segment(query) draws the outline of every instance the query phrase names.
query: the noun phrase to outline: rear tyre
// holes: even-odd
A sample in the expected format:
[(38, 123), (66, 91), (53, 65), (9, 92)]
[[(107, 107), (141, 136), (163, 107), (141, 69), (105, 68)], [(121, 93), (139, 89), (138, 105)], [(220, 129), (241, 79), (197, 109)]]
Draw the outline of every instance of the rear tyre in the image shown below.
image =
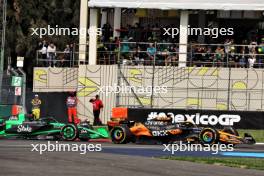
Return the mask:
[(72, 141), (76, 139), (78, 136), (78, 131), (77, 126), (70, 124), (63, 126), (61, 130), (61, 135), (63, 139), (64, 140), (68, 141)]
[(207, 144), (211, 145), (217, 143), (218, 143), (219, 139), (219, 135), (217, 131), (214, 129), (210, 128), (206, 128), (202, 130), (199, 135), (199, 141), (203, 144)]
[(129, 142), (130, 142), (132, 135), (129, 128), (126, 126), (116, 126), (115, 128), (114, 126), (110, 132), (111, 138), (113, 143), (118, 144), (125, 144)]

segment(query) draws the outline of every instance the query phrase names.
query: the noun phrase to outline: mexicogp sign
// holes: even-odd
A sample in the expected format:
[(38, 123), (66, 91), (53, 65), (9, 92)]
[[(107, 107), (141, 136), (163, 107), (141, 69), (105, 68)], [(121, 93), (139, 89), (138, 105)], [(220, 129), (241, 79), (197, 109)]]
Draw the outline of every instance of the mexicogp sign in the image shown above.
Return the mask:
[(11, 85), (15, 87), (21, 87), (22, 83), (22, 77), (14, 76), (12, 76), (12, 81)]

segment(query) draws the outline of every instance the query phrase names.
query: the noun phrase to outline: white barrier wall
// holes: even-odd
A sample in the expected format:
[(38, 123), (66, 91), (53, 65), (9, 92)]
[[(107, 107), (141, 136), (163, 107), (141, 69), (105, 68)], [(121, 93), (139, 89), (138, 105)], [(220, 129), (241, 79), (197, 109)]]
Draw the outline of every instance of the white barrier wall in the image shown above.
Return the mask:
[[(79, 117), (92, 120), (92, 107), (89, 100), (97, 94), (99, 94), (105, 105), (102, 115), (104, 123), (111, 117), (111, 109), (117, 105), (130, 106), (138, 106), (143, 105), (146, 107), (167, 108), (202, 109), (227, 110), (264, 110), (264, 69), (231, 68), (191, 67), (182, 68), (167, 66), (156, 66), (153, 74), (153, 66), (123, 66), (118, 72), (118, 66), (114, 65), (110, 66), (102, 65), (89, 66), (83, 65), (79, 69), (59, 68), (34, 68), (34, 92), (50, 92), (67, 91), (75, 89), (78, 90), (78, 97), (80, 101), (78, 108)], [(162, 92), (156, 93), (152, 95), (147, 92), (132, 92), (116, 94), (113, 91), (109, 92), (105, 92), (106, 86), (111, 86), (115, 87), (117, 85), (148, 88), (148, 86), (159, 87), (166, 87), (167, 93)], [(99, 92), (103, 88), (104, 92)]]

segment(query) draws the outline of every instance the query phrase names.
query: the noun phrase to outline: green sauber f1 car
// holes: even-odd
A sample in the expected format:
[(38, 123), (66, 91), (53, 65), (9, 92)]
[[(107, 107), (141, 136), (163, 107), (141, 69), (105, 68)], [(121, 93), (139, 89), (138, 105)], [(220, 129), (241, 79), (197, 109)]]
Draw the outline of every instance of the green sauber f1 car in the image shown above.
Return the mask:
[(46, 118), (42, 118), (37, 121), (32, 120), (31, 115), (20, 114), (17, 116), (13, 116), (4, 118), (0, 118), (0, 138), (6, 138), (15, 137), (27, 139), (35, 139), (40, 136), (44, 136), (48, 139), (52, 138), (58, 140), (63, 140), (72, 141), (78, 138), (83, 141), (87, 141), (90, 139), (109, 138), (108, 131), (104, 128), (100, 127), (95, 129), (87, 122), (82, 122), (78, 125), (61, 123), (50, 117)]

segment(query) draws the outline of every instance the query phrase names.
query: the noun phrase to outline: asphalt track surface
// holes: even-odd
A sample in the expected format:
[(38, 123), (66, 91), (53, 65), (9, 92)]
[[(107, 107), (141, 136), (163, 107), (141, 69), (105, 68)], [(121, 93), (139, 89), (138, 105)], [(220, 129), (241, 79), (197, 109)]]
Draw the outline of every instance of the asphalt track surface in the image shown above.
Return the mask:
[[(245, 169), (225, 167), (225, 166), (203, 164), (181, 161), (163, 160), (158, 158), (159, 156), (172, 155), (163, 151), (164, 147), (161, 145), (137, 145), (133, 144), (121, 145), (117, 145), (109, 143), (102, 143), (102, 151), (98, 152), (88, 152), (82, 156), (79, 152), (46, 152), (41, 155), (35, 151), (31, 151), (33, 148), (31, 144), (47, 144), (48, 141), (22, 140), (0, 140), (0, 175), (24, 176), (72, 176), (83, 175), (92, 176), (121, 175), (132, 176), (136, 175), (145, 176), (169, 176), (173, 175), (196, 176), (264, 176), (264, 171), (251, 170)], [(257, 145), (255, 146), (240, 146), (234, 150), (236, 151), (251, 152), (264, 152), (264, 145)], [(175, 155), (196, 155), (193, 153), (177, 152)], [(204, 153), (199, 155), (206, 156), (211, 155), (201, 152), (195, 152), (198, 153)], [(83, 144), (83, 142), (72, 142), (76, 144)], [(52, 141), (50, 142), (54, 144), (56, 142)], [(68, 142), (59, 142), (62, 143), (70, 143)]]

